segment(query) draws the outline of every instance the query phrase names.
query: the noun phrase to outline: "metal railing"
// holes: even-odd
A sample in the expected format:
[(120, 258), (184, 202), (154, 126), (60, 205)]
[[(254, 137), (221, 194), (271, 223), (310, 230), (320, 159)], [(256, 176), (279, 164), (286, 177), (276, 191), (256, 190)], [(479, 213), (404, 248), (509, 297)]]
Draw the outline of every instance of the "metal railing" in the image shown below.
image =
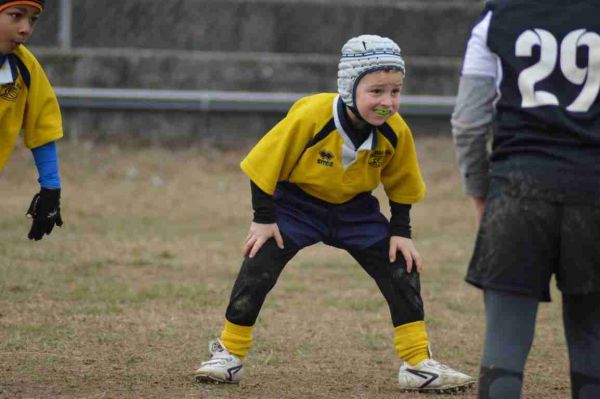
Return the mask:
[[(168, 110), (216, 112), (286, 112), (295, 101), (308, 93), (247, 92), (217, 91), (152, 90), (146, 89), (117, 89), (56, 87), (55, 91), (62, 107), (69, 108), (146, 110)], [(403, 95), (401, 99), (401, 111), (403, 115), (449, 116), (452, 112), (455, 102), (455, 97), (445, 96), (425, 96)]]

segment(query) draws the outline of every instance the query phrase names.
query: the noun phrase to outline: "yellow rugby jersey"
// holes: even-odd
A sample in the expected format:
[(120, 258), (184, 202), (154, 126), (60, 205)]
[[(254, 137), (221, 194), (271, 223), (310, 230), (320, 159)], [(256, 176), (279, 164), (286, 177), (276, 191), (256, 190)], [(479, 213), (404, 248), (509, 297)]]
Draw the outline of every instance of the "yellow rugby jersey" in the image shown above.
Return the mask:
[(265, 192), (272, 195), (279, 181), (288, 181), (297, 185), (305, 192), (324, 201), (335, 204), (347, 202), (360, 193), (373, 191), (381, 182), (389, 199), (397, 203), (412, 204), (422, 199), (426, 190), (421, 174), (411, 131), (400, 115), (396, 113), (374, 131), (357, 150), (344, 130), (340, 120), (343, 104), (335, 93), (321, 93), (300, 99), (292, 106), (287, 115), (262, 138), (241, 163), (241, 168), (250, 179)]
[(0, 172), (4, 167), (14, 148), (21, 130), (23, 130), (23, 138), (25, 146), (29, 148), (35, 148), (56, 140), (63, 136), (62, 123), (59, 105), (53, 90), (41, 66), (33, 54), (21, 44), (14, 52), (8, 55), (5, 62), (12, 71), (12, 76), (16, 78), (14, 82), (0, 85)]

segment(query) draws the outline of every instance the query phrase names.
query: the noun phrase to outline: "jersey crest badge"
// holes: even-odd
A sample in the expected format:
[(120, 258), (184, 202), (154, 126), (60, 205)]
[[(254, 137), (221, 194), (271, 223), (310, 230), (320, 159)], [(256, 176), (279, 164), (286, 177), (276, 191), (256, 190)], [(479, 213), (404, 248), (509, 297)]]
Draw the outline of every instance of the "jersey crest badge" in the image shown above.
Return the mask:
[(0, 98), (9, 101), (14, 102), (17, 98), (21, 89), (21, 86), (17, 83), (12, 83), (8, 84), (2, 85), (0, 87)]
[(371, 167), (376, 168), (381, 168), (386, 159), (387, 158), (392, 155), (391, 151), (387, 150), (372, 150), (369, 156), (368, 163)]

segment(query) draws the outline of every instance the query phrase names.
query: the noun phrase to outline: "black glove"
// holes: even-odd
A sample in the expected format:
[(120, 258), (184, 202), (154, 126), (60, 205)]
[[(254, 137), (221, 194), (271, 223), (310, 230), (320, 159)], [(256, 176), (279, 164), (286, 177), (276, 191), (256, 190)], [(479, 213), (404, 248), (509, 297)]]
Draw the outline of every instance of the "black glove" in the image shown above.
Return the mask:
[(42, 239), (44, 234), (51, 234), (55, 224), (62, 227), (63, 223), (60, 213), (60, 189), (51, 189), (41, 188), (40, 192), (34, 195), (27, 213), (27, 217), (33, 218), (32, 226), (27, 238), (38, 241)]

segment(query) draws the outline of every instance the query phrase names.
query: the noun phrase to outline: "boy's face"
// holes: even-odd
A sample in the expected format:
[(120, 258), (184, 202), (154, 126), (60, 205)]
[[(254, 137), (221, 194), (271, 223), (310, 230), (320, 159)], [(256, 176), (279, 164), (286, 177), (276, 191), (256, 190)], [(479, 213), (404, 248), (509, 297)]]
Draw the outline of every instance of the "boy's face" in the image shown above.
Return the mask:
[(34, 26), (39, 16), (40, 12), (37, 8), (25, 5), (17, 5), (6, 9), (0, 12), (0, 54), (7, 54), (13, 52), (18, 46), (22, 44), (30, 37), (33, 32)]
[(403, 85), (404, 75), (401, 71), (377, 71), (366, 75), (360, 80), (356, 88), (355, 99), (356, 107), (364, 119), (370, 124), (374, 126), (380, 126), (390, 117), (398, 111), (400, 102), (400, 93)]

